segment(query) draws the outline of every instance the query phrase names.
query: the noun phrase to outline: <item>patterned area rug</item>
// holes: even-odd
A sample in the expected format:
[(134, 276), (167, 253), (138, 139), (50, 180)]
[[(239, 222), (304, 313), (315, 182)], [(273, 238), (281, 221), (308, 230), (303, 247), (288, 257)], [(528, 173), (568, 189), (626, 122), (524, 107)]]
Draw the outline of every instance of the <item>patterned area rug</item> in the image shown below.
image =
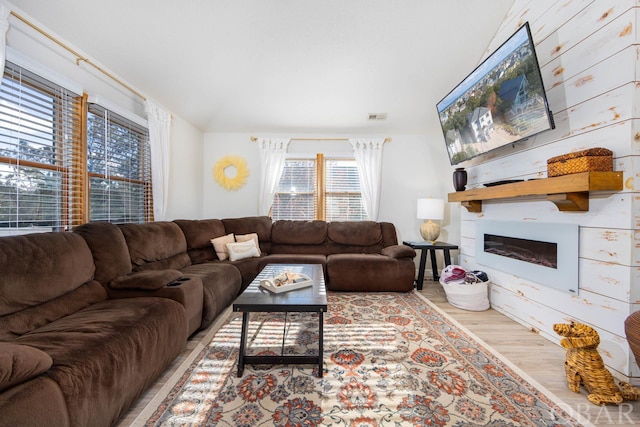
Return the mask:
[[(517, 372), (468, 332), (418, 293), (334, 293), (328, 292), (329, 311), (325, 315), (324, 377), (318, 379), (314, 365), (248, 365), (241, 378), (237, 378), (237, 358), (242, 315), (233, 313), (147, 421), (146, 426), (343, 426), (347, 427), (402, 426), (584, 426)], [(249, 354), (317, 354), (317, 314), (306, 313), (296, 314), (255, 313), (250, 316)]]

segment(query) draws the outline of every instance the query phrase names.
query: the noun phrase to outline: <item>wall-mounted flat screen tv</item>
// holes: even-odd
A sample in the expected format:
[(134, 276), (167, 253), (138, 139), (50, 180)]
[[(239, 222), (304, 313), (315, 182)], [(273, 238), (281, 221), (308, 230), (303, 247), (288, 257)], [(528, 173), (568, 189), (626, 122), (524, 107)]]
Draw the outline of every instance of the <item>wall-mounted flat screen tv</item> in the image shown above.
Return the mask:
[(521, 141), (539, 133), (554, 128), (553, 118), (549, 107), (528, 22), (516, 31), (513, 35), (488, 57), (468, 76), (436, 105), (450, 161), (454, 165), (503, 146)]

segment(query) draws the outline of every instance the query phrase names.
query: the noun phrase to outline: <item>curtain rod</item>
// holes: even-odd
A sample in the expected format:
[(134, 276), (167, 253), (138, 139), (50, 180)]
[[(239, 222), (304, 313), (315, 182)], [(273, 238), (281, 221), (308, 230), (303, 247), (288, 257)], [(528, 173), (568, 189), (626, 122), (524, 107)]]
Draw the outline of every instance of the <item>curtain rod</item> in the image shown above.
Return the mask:
[[(305, 137), (295, 137), (293, 138), (289, 138), (290, 140), (311, 141), (347, 141), (351, 138), (340, 137), (342, 138), (323, 137), (321, 138)], [(257, 142), (258, 138), (253, 136), (249, 138), (253, 142)], [(391, 137), (386, 137), (384, 140), (385, 144), (386, 143), (391, 141)]]
[(146, 101), (146, 97), (136, 90), (96, 64), (94, 63), (88, 58), (80, 54), (75, 50), (38, 27), (20, 15), (13, 11), (9, 13), (39, 33), (76, 56), (76, 65), (79, 65), (80, 61), (84, 62), (97, 70), (120, 85), (128, 90), (135, 95)]

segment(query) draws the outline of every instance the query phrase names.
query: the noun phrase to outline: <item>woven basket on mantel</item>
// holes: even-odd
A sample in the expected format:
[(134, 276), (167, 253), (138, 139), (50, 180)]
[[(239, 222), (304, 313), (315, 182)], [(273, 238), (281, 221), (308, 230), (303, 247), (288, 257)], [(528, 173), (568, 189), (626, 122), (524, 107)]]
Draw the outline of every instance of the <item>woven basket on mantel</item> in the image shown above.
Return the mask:
[(613, 171), (613, 164), (612, 151), (605, 148), (592, 148), (585, 150), (569, 153), (551, 158), (547, 160), (547, 173), (548, 177), (552, 177), (576, 173), (591, 171)]

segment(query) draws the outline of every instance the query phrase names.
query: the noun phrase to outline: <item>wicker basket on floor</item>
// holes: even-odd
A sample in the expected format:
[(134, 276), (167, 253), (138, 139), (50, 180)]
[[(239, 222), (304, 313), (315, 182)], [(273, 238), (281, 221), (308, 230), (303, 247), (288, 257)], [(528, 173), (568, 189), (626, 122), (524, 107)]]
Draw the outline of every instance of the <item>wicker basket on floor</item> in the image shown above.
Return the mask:
[(612, 151), (605, 148), (594, 148), (553, 157), (547, 160), (547, 173), (548, 177), (553, 177), (576, 173), (591, 171), (613, 171), (613, 164)]

